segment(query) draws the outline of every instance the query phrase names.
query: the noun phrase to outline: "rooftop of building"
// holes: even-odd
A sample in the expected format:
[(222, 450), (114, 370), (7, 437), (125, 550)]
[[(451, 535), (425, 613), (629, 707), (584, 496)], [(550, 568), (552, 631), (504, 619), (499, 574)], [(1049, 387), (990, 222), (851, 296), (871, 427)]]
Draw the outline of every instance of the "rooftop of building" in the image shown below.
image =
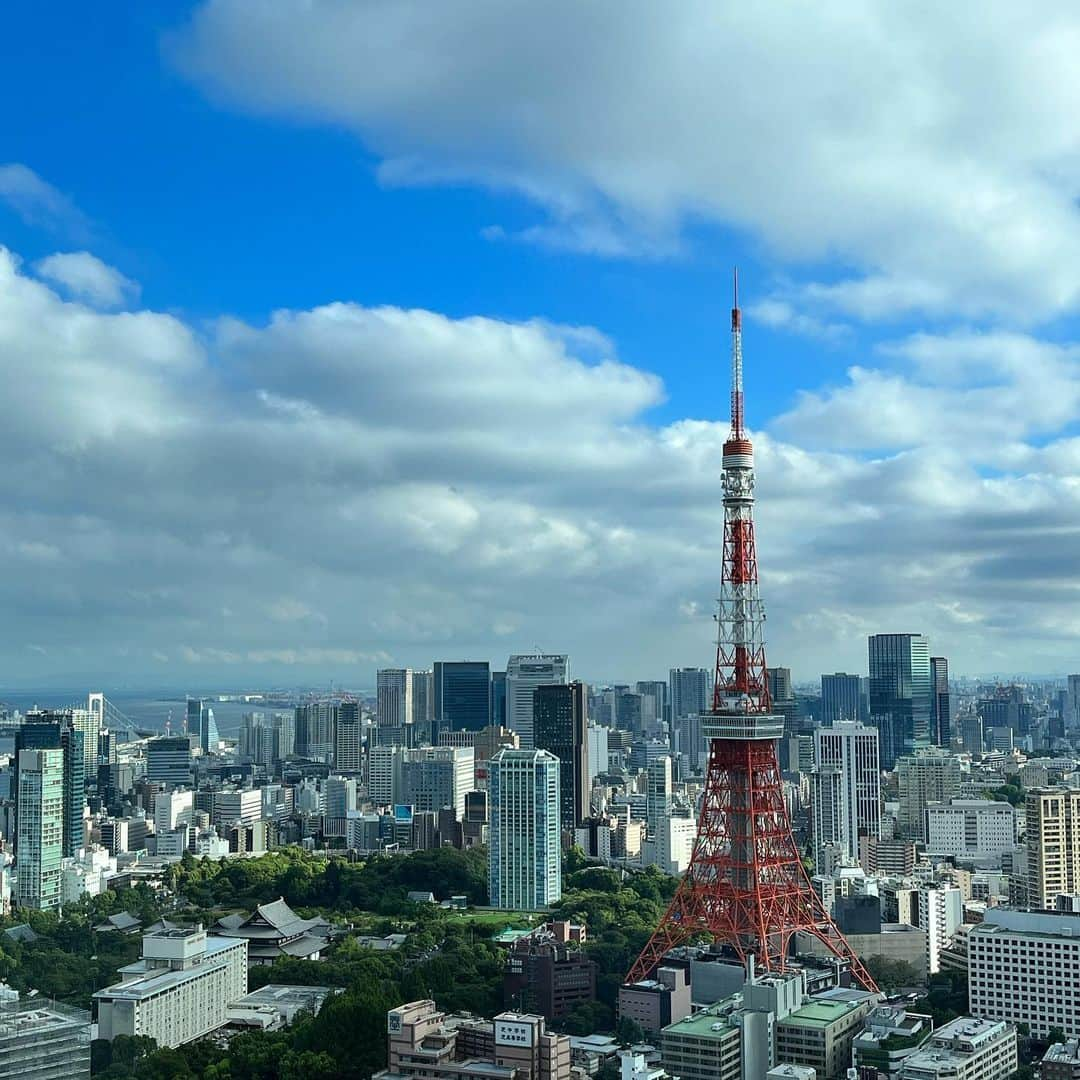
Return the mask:
[(1042, 1059), (1043, 1063), (1051, 1062), (1072, 1065), (1080, 1064), (1080, 1041), (1073, 1039), (1063, 1042), (1053, 1043), (1048, 1048)]
[(960, 1069), (966, 1061), (970, 1060), (970, 1050), (966, 1049), (967, 1044), (974, 1048), (1014, 1030), (1008, 1022), (969, 1017), (959, 1017), (936, 1030), (926, 1044), (907, 1059), (908, 1067), (954, 1065)]
[(5, 1000), (0, 1005), (0, 1042), (12, 1039), (21, 1040), (31, 1036), (57, 1033), (66, 1028), (85, 1027), (88, 1036), (92, 1016), (89, 1012), (34, 996), (18, 999)]
[(307, 985), (267, 984), (262, 987), (247, 994), (233, 1002), (234, 1005), (262, 1005), (312, 1007), (317, 1009), (329, 995), (342, 992), (341, 988)]
[(848, 1000), (830, 1000), (812, 999), (779, 1022), (785, 1025), (821, 1029), (826, 1028), (843, 1019), (861, 1006), (862, 1001)]
[(662, 1036), (681, 1036), (719, 1040), (725, 1038), (727, 1033), (738, 1028), (737, 1022), (734, 1018), (731, 1000), (722, 1002), (670, 1024), (662, 1030)]
[[(138, 1000), (204, 976), (227, 962), (221, 954), (244, 943), (242, 939), (219, 937), (208, 935), (201, 962), (185, 969), (148, 968), (143, 960), (119, 968), (119, 974), (129, 976), (93, 994), (95, 999), (113, 1000), (117, 999)], [(191, 932), (189, 927), (177, 930), (162, 930), (160, 934), (185, 936)]]

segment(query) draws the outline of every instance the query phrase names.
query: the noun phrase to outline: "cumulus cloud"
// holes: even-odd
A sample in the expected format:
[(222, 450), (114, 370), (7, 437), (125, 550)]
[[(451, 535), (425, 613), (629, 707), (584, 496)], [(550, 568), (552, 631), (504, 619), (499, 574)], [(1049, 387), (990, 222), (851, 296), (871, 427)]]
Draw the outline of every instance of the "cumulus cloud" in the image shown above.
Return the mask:
[[(659, 378), (620, 362), (615, 345), (599, 331), (341, 303), (274, 314), (260, 324), (227, 319), (199, 333), (176, 317), (145, 310), (108, 314), (65, 299), (0, 251), (0, 375), (6, 388), (5, 467), (0, 473), (0, 605), (17, 615), (0, 625), (0, 657), (26, 681), (86, 670), (133, 679), (152, 667), (156, 681), (197, 667), (202, 679), (333, 678), (363, 685), (382, 664), (423, 665), (444, 656), (504, 656), (536, 645), (569, 650), (582, 677), (661, 676), (671, 664), (710, 663), (711, 613), (718, 580), (722, 518), (718, 485), (725, 426), (700, 417), (652, 426), (647, 412), (664, 394)], [(772, 659), (804, 673), (862, 666), (866, 632), (919, 628), (962, 670), (1074, 667), (1071, 585), (1080, 575), (1080, 441), (1069, 434), (1074, 349), (1014, 334), (958, 334), (900, 339), (839, 387), (819, 389), (755, 438), (759, 477), (759, 541)], [(1027, 421), (1017, 421), (1014, 400), (1048, 380)]]
[(857, 318), (877, 319), (912, 311), (1017, 319), (1075, 311), (1080, 300), (1080, 133), (1072, 119), (1080, 107), (1080, 21), (1073, 3), (1045, 2), (1034, 20), (1025, 8), (1000, 2), (936, 9), (931, 30), (923, 10), (900, 5), (861, 6), (840, 2), (794, 7), (610, 0), (595, 3), (468, 0), (454, 4), (344, 4), (329, 0), (283, 0), (269, 8), (252, 0), (206, 0), (168, 44), (175, 63), (212, 96), (249, 110), (341, 126), (356, 132), (382, 159), (380, 174), (387, 183), (473, 182), (524, 193), (548, 212), (527, 239), (607, 254), (671, 252), (686, 221), (715, 221), (750, 233), (783, 258), (808, 264), (838, 260), (851, 271), (811, 289), (815, 303)]
[(65, 253), (55, 253), (35, 262), (34, 269), (39, 276), (62, 288), (72, 297), (83, 300), (97, 307), (110, 308), (123, 306), (130, 301), (138, 298), (140, 288), (138, 284), (87, 251)]

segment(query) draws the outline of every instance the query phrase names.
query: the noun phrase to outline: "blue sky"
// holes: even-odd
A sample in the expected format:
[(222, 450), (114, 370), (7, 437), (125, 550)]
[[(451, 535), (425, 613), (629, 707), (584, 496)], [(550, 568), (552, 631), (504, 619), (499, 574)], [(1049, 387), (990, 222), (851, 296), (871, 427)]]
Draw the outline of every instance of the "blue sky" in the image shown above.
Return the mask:
[(0, 158), (0, 366), (10, 389), (0, 599), (17, 616), (0, 639), (0, 685), (97, 676), (135, 683), (368, 681), (375, 666), (545, 648), (570, 650), (583, 678), (658, 677), (672, 664), (709, 663), (710, 608), (719, 572), (719, 459), (727, 394), (730, 267), (739, 264), (746, 314), (748, 417), (759, 445), (760, 538), (771, 657), (801, 675), (864, 667), (866, 632), (922, 629), (961, 671), (1071, 671), (1080, 666), (1074, 591), (1080, 564), (1080, 396), (1074, 331), (1080, 298), (1080, 142), (1072, 121), (1080, 95), (1071, 46), (1080, 30), (1069, 5), (1044, 4), (1034, 20), (995, 4), (977, 22), (951, 11), (930, 28), (917, 11), (858, 16), (849, 3), (780, 14), (701, 2), (668, 12), (649, 4), (535, 5), (465, 0), (446, 5), (216, 0), (192, 5), (23, 8), (8, 15), (0, 83), (6, 102)]

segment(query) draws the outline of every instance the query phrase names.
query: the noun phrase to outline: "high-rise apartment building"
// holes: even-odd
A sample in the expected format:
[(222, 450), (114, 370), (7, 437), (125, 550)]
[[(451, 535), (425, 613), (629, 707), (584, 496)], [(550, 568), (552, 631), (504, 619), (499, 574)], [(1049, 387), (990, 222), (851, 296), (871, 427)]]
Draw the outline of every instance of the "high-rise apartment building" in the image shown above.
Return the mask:
[(561, 862), (559, 808), (559, 759), (544, 750), (500, 750), (491, 761), (489, 783), (489, 901), (492, 907), (531, 911), (555, 903), (561, 898)]
[(961, 890), (955, 886), (922, 886), (918, 892), (918, 926), (925, 932), (926, 946), (926, 971), (929, 976), (941, 971), (941, 952), (949, 946), (963, 921), (963, 904)]
[(56, 749), (23, 749), (18, 752), (17, 835), (17, 882), (16, 901), (18, 906), (42, 910), (52, 910), (60, 908), (64, 825), (64, 751)]
[(878, 731), (855, 720), (841, 720), (814, 731), (813, 814), (813, 831), (817, 862), (821, 863), (821, 850), (825, 844), (834, 845), (852, 864), (859, 859), (860, 837), (880, 837), (881, 803)]
[(931, 690), (931, 739), (937, 746), (946, 747), (950, 746), (952, 735), (952, 723), (951, 700), (948, 677), (948, 660), (944, 657), (930, 657)]
[(1063, 721), (1066, 731), (1075, 732), (1080, 729), (1080, 674), (1069, 674), (1067, 678)]
[(880, 732), (880, 753), (882, 768), (892, 770), (900, 757), (931, 745), (931, 703), (932, 693), (929, 648), (926, 637), (919, 634), (880, 634), (870, 636), (868, 645), (869, 667), (870, 721)]
[(513, 655), (508, 659), (506, 681), (508, 726), (518, 734), (522, 749), (532, 749), (534, 745), (534, 717), (535, 689), (540, 686), (566, 683), (569, 679), (569, 658), (562, 654)]
[(548, 751), (560, 759), (560, 824), (562, 829), (572, 831), (589, 815), (591, 786), (588, 757), (587, 714), (587, 697), (585, 685), (580, 682), (540, 686), (535, 689), (534, 716), (534, 748)]
[(1028, 791), (1025, 804), (1028, 890), (1027, 903), (1032, 908), (1053, 909), (1058, 895), (1080, 893), (1080, 789), (1060, 788), (1041, 788)]
[(84, 774), (87, 779), (96, 777), (98, 737), (103, 727), (104, 709), (104, 695), (100, 693), (91, 693), (88, 697), (88, 708), (74, 708), (70, 710), (71, 722), (74, 729), (82, 734), (84, 757)]
[(858, 674), (839, 673), (821, 675), (822, 711), (822, 722), (827, 725), (843, 720), (850, 721), (862, 719), (861, 692), (861, 680)]
[(205, 700), (196, 698), (188, 698), (186, 705), (187, 730), (189, 735), (197, 736), (199, 746), (204, 754), (216, 752), (220, 739), (212, 707)]
[(929, 804), (946, 802), (960, 795), (962, 773), (959, 759), (939, 748), (934, 748), (902, 757), (896, 763), (899, 797), (898, 825), (903, 838), (926, 842), (926, 810)]
[(646, 770), (646, 821), (650, 836), (654, 838), (660, 834), (663, 825), (671, 815), (673, 802), (672, 775), (672, 762), (670, 757), (665, 755), (648, 763)]
[[(83, 733), (74, 726), (71, 710), (54, 711), (31, 711), (15, 737), (16, 774), (20, 752), (25, 749), (56, 749), (62, 751), (63, 789), (63, 827), (62, 846), (64, 858), (73, 858), (84, 845), (84, 832), (83, 815), (86, 799), (85, 752), (83, 744)], [(14, 779), (14, 789), (18, 792), (17, 774)]]
[(491, 726), (492, 693), (490, 664), (486, 661), (440, 661), (433, 665), (433, 724), (432, 743), (437, 744), (441, 731), (476, 731)]

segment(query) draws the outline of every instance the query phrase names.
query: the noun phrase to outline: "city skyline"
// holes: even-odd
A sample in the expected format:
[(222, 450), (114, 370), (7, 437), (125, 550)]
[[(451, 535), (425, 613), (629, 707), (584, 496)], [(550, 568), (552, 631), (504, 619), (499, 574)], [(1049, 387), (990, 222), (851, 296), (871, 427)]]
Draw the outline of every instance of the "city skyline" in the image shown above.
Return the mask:
[[(7, 122), (0, 197), (0, 368), (8, 389), (0, 578), (8, 619), (0, 633), (0, 671), (26, 685), (77, 678), (156, 685), (372, 681), (377, 666), (424, 667), (433, 658), (558, 649), (599, 678), (709, 664), (721, 445), (726, 432), (725, 330), (729, 266), (743, 268), (750, 412), (762, 499), (758, 534), (770, 655), (803, 678), (857, 667), (869, 633), (921, 632), (958, 672), (1072, 672), (1078, 665), (1070, 590), (1079, 569), (1076, 416), (1079, 411), (1077, 213), (1068, 114), (1037, 87), (1074, 84), (1070, 60), (1015, 48), (1032, 30), (1002, 12), (978, 20), (984, 63), (943, 68), (916, 48), (924, 21), (898, 12), (809, 23), (753, 12), (735, 29), (721, 11), (625, 12), (618, 36), (581, 26), (581, 46), (605, 62), (581, 65), (568, 88), (549, 54), (567, 10), (545, 9), (546, 34), (526, 34), (519, 10), (468, 6), (437, 31), (462, 44), (452, 63), (431, 64), (430, 39), (407, 6), (383, 23), (367, 8), (283, 7), (248, 35), (240, 3), (225, 0), (127, 17), (72, 9), (58, 28), (20, 11), (12, 38), (35, 43), (0, 75), (13, 101), (28, 84), (40, 88)], [(324, 50), (335, 39), (357, 57), (397, 43), (395, 70), (436, 72), (411, 95), (380, 79), (384, 64), (338, 65)], [(729, 118), (707, 153), (657, 117)], [(691, 95), (667, 65), (683, 40), (696, 40), (702, 83)], [(534, 117), (522, 130), (476, 107), (477, 72), (489, 96)], [(609, 75), (648, 40), (655, 60), (615, 94)], [(1012, 137), (989, 141), (963, 117), (990, 104)], [(759, 47), (787, 61), (784, 86), (745, 60)], [(936, 40), (971, 41), (967, 15), (950, 13)], [(749, 47), (728, 73), (726, 39), (738, 31)], [(839, 168), (830, 150), (840, 138), (844, 161), (878, 162), (881, 168)], [(806, 40), (828, 49), (829, 64), (806, 64)], [(126, 70), (132, 94), (107, 92), (114, 70)], [(508, 86), (492, 41), (517, 60)], [(904, 102), (937, 101), (920, 122)], [(882, 108), (850, 114), (850, 100), (877, 100)]]

